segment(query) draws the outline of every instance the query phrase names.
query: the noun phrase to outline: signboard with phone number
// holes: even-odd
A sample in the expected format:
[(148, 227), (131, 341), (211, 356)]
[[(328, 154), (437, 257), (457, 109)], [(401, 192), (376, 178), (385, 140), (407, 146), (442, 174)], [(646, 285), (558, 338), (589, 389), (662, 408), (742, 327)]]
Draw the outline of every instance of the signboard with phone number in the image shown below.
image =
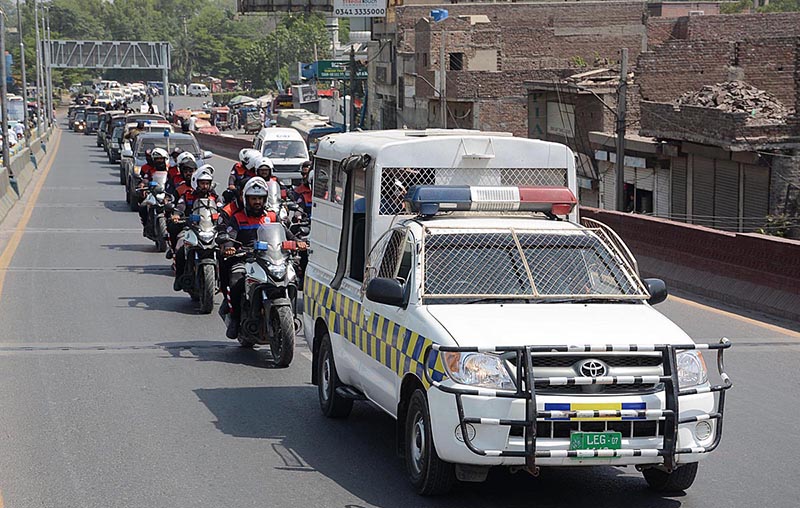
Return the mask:
[(333, 5), (334, 15), (338, 17), (382, 17), (386, 16), (387, 4), (387, 0), (334, 0)]

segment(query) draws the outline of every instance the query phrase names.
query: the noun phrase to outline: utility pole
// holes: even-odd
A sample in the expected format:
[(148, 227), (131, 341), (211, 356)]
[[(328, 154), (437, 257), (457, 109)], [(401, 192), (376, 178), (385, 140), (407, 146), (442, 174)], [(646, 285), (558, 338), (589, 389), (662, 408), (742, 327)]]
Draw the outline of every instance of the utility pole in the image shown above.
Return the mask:
[(350, 108), (349, 106), (350, 114), (350, 131), (354, 131), (356, 127), (356, 121), (355, 117), (356, 113), (354, 90), (355, 92), (356, 74), (356, 63), (354, 46), (351, 45), (350, 58)]
[(439, 54), (440, 66), (440, 81), (439, 85), (440, 107), (440, 125), (443, 129), (447, 129), (447, 113), (446, 90), (446, 54), (445, 50), (446, 38), (446, 32), (444, 28), (442, 28)]
[(23, 124), (25, 128), (24, 133), (24, 140), (26, 147), (28, 144), (28, 103), (27, 84), (25, 62), (25, 51), (22, 28), (22, 21), (20, 4), (20, 0), (17, 0), (16, 4), (17, 8), (17, 19), (20, 53), (21, 76), (22, 80), (23, 113)]
[(162, 112), (166, 117), (169, 113), (169, 78), (168, 74), (169, 68), (169, 43), (167, 42), (162, 45), (162, 54), (161, 54), (163, 69), (162, 73), (163, 85), (163, 95), (164, 107)]
[(39, 135), (41, 136), (41, 129), (44, 120), (43, 113), (44, 108), (42, 99), (43, 95), (42, 65), (43, 61), (42, 50), (39, 27), (38, 6), (38, 0), (34, 0), (35, 35), (36, 41), (36, 55), (37, 59), (36, 64), (37, 96), (37, 127)]
[(48, 93), (47, 98), (48, 107), (47, 116), (50, 120), (51, 126), (55, 121), (53, 114), (53, 90), (52, 77), (51, 54), (51, 35), (50, 26), (49, 9), (46, 9), (46, 45), (47, 65), (46, 69)]
[(620, 68), (620, 81), (617, 93), (617, 125), (616, 132), (617, 136), (616, 149), (616, 176), (615, 180), (616, 194), (616, 207), (618, 211), (625, 211), (626, 205), (624, 190), (624, 169), (625, 147), (626, 119), (627, 66), (628, 49), (623, 47), (621, 51)]
[(0, 121), (2, 129), (2, 152), (3, 164), (8, 172), (10, 178), (15, 177), (11, 171), (8, 138), (8, 121), (7, 84), (6, 80), (7, 76), (7, 70), (5, 55), (5, 12), (0, 10), (0, 55), (2, 55), (3, 60), (0, 66), (0, 93), (2, 96), (0, 99)]

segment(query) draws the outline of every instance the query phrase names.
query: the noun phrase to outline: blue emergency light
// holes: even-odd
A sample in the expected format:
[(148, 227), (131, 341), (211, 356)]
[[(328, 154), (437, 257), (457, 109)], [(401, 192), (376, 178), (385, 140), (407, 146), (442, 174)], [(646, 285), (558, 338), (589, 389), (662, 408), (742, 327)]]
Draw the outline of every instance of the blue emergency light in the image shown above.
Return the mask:
[(555, 215), (568, 215), (577, 203), (577, 199), (570, 189), (566, 187), (456, 186), (443, 186), (421, 185), (423, 186), (411, 186), (404, 200), (408, 209), (413, 213), (427, 217), (446, 211), (487, 211), (510, 212), (514, 211), (551, 213)]
[(200, 222), (201, 218), (202, 217), (198, 214), (191, 214), (189, 218), (190, 222), (194, 224), (196, 224)]
[(170, 130), (169, 128), (165, 128), (163, 131), (163, 137), (167, 138), (170, 137)]
[(268, 242), (260, 241), (256, 241), (254, 244), (254, 250), (257, 251), (267, 251), (269, 248), (269, 244)]

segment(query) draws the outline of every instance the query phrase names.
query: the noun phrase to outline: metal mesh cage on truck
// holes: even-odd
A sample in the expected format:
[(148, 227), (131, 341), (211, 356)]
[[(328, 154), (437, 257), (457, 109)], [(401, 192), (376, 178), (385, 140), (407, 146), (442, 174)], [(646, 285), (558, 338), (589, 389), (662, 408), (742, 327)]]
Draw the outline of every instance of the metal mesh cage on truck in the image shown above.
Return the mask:
[[(731, 346), (731, 342), (724, 338), (717, 344), (654, 345), (648, 344), (598, 345), (552, 345), (489, 347), (467, 347), (431, 345), (424, 351), (424, 375), (432, 388), (454, 395), (462, 438), (468, 449), (477, 455), (484, 456), (525, 458), (526, 467), (535, 467), (537, 458), (648, 457), (662, 457), (665, 468), (675, 469), (677, 455), (710, 453), (721, 442), (725, 392), (733, 386), (724, 366), (724, 350)], [(620, 418), (659, 421), (663, 428), (662, 447), (580, 450), (536, 450), (537, 424), (552, 419), (575, 418)], [(537, 410), (537, 388), (556, 386), (583, 385), (615, 385), (620, 385), (662, 384), (665, 397), (664, 408), (605, 410)], [(532, 359), (534, 353), (571, 353), (616, 353), (645, 352), (660, 354), (663, 376), (611, 376), (589, 377), (580, 376), (536, 377)], [(491, 389), (459, 384), (449, 385), (445, 380), (440, 382), (433, 379), (429, 371), (437, 359), (432, 355), (448, 354), (487, 353), (499, 355), (513, 384), (513, 389)], [(713, 350), (717, 352), (717, 370), (723, 383), (715, 385), (710, 383), (691, 388), (681, 389), (679, 385), (676, 352), (693, 350)], [(467, 428), (469, 424), (517, 427), (523, 429), (524, 450), (484, 450), (475, 446)], [(497, 419), (465, 414), (463, 399), (466, 396), (492, 397), (521, 400), (525, 402), (524, 419)], [(677, 448), (678, 425), (709, 420), (716, 420), (716, 432), (710, 446)], [(703, 393), (717, 393), (714, 411), (680, 418), (680, 397)]]
[(380, 187), (381, 215), (407, 214), (403, 206), (402, 198), (410, 187), (425, 185), (462, 185), (496, 187), (500, 186), (537, 187), (568, 187), (567, 168), (465, 168), (461, 167), (431, 168), (389, 167), (382, 169)]

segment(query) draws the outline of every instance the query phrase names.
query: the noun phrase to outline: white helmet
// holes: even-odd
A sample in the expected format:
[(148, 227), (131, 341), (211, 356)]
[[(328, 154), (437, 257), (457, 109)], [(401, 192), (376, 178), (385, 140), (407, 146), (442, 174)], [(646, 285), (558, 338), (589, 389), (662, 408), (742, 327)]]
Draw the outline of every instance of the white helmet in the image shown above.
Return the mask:
[[(199, 181), (213, 181), (213, 169), (208, 165), (205, 165), (193, 173), (191, 180), (191, 185), (193, 190), (197, 190)], [(207, 169), (211, 168), (211, 172)]]
[(250, 159), (250, 166), (247, 168), (250, 170), (257, 173), (258, 169), (262, 167), (266, 166), (270, 168), (270, 170), (274, 170), (274, 164), (270, 158), (262, 156), (260, 157)]
[(248, 196), (268, 196), (268, 187), (267, 183), (263, 178), (259, 177), (251, 177), (247, 182), (244, 187), (242, 194), (245, 199)]
[(209, 164), (205, 164), (199, 167), (198, 166), (198, 171), (203, 170), (208, 172), (212, 175), (212, 177), (215, 172), (215, 168)]
[(188, 161), (188, 160), (195, 161), (196, 163), (196, 159), (192, 153), (184, 151), (177, 156), (176, 161), (176, 165), (180, 165)]
[(249, 162), (254, 158), (258, 157), (262, 154), (259, 151), (252, 148), (245, 148), (240, 151), (239, 155), (239, 159), (245, 167), (248, 167)]
[(151, 152), (151, 157), (152, 159), (159, 158), (168, 159), (169, 155), (165, 149), (161, 148), (154, 148)]

